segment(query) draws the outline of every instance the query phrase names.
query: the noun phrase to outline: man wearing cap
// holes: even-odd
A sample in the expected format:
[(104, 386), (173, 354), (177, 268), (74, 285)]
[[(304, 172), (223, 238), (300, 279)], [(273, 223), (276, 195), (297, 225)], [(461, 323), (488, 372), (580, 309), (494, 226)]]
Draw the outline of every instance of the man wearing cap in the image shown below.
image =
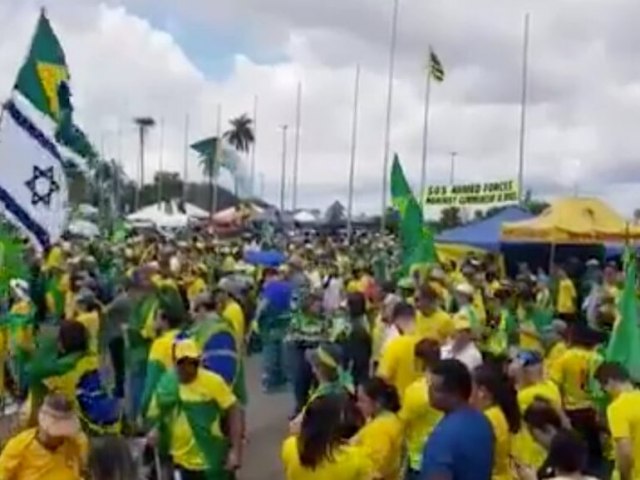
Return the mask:
[(38, 414), (38, 426), (24, 431), (9, 440), (0, 455), (0, 478), (4, 480), (81, 480), (88, 452), (88, 443), (85, 435), (81, 432), (79, 420), (74, 412), (73, 405), (64, 395), (55, 393), (47, 396)]
[(450, 315), (440, 308), (440, 298), (436, 290), (430, 285), (425, 285), (417, 291), (416, 302), (417, 316), (416, 321), (418, 334), (423, 337), (436, 338), (441, 344), (446, 342), (453, 332), (453, 321)]
[(154, 445), (159, 439), (161, 447), (168, 447), (175, 467), (183, 480), (197, 479), (208, 480), (230, 480), (235, 478), (235, 472), (241, 465), (244, 428), (244, 414), (230, 388), (220, 376), (204, 369), (200, 366), (201, 354), (194, 341), (188, 339), (178, 342), (175, 348), (175, 368), (164, 375), (155, 392), (150, 409), (150, 417), (156, 421), (156, 427), (150, 434), (148, 440)]

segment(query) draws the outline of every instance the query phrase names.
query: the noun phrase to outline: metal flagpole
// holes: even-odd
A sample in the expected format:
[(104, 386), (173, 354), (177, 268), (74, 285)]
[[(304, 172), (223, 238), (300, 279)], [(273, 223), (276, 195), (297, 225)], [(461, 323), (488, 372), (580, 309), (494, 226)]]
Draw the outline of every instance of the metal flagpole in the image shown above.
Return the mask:
[[(218, 163), (221, 159), (219, 158), (223, 151), (221, 135), (222, 123), (222, 108), (221, 104), (218, 104), (217, 109), (217, 117), (216, 140), (216, 150), (213, 161), (213, 173), (215, 176), (218, 172)], [(218, 203), (218, 178), (213, 178), (214, 183), (213, 186), (213, 206), (211, 214), (212, 217), (217, 211)]]
[(286, 179), (286, 167), (287, 145), (287, 133), (288, 125), (281, 125), (282, 133), (282, 150), (281, 173), (280, 198), (280, 212), (282, 216), (285, 206)]
[(453, 151), (451, 152), (450, 165), (450, 176), (449, 183), (450, 181), (450, 186), (453, 187), (455, 180), (455, 159), (458, 155), (458, 152)]
[(183, 187), (182, 191), (183, 203), (187, 202), (188, 165), (189, 151), (189, 130), (190, 118), (188, 113), (185, 117), (184, 134), (183, 171)]
[(295, 211), (297, 207), (298, 175), (300, 144), (301, 113), (302, 87), (302, 83), (298, 81), (296, 107), (296, 131), (295, 135), (293, 175), (292, 204), (292, 211)]
[(424, 121), (423, 128), (422, 159), (421, 170), (420, 197), (420, 203), (425, 193), (426, 185), (426, 175), (428, 151), (428, 140), (429, 118), (430, 106), (431, 76), (431, 57), (429, 57), (429, 62), (427, 66), (427, 70), (425, 90)]
[(258, 96), (256, 95), (254, 96), (253, 117), (253, 123), (254, 141), (252, 146), (251, 159), (251, 196), (256, 196), (256, 153), (257, 139), (258, 117)]
[(523, 60), (522, 79), (521, 111), (520, 120), (519, 158), (518, 178), (519, 198), (521, 204), (524, 200), (524, 163), (525, 147), (526, 125), (526, 110), (527, 98), (528, 76), (528, 60), (529, 36), (530, 14), (526, 13), (524, 20)]
[(354, 183), (356, 154), (357, 140), (358, 118), (359, 95), (360, 81), (360, 65), (358, 64), (356, 68), (354, 98), (354, 104), (352, 124), (351, 152), (350, 161), (349, 179), (348, 202), (348, 211), (347, 238), (351, 241), (353, 230), (352, 221), (353, 209)]
[(386, 212), (388, 184), (388, 167), (390, 152), (390, 137), (393, 97), (393, 87), (395, 64), (396, 47), (397, 39), (397, 30), (399, 7), (399, 0), (394, 0), (390, 49), (389, 72), (388, 84), (387, 101), (386, 122), (385, 126), (383, 170), (382, 185), (381, 225), (381, 230), (385, 231)]
[(157, 189), (157, 200), (159, 204), (162, 202), (163, 186), (163, 167), (164, 133), (164, 118), (161, 118), (160, 123), (160, 143), (159, 147), (158, 168), (157, 178), (158, 182)]

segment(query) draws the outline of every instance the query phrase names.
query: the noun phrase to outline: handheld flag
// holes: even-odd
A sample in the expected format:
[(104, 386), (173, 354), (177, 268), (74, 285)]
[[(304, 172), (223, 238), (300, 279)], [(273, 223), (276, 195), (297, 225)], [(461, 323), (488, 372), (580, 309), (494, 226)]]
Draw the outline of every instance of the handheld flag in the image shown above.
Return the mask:
[(444, 68), (439, 58), (432, 49), (430, 49), (429, 58), (429, 73), (434, 80), (438, 82), (443, 82), (445, 78), (445, 73)]
[(83, 166), (77, 160), (92, 162), (97, 159), (97, 153), (81, 129), (74, 124), (72, 115), (71, 92), (69, 84), (70, 76), (64, 51), (44, 11), (42, 10), (27, 58), (20, 70), (14, 86), (14, 97), (27, 104), (34, 110), (45, 116), (53, 128), (51, 133), (59, 144), (69, 151), (70, 157), (64, 160)]
[(4, 208), (6, 218), (32, 239), (38, 248), (45, 249), (60, 237), (66, 227), (67, 219), (67, 184), (64, 172), (64, 162), (57, 146), (46, 137), (43, 133), (12, 101), (5, 105), (5, 111), (0, 129), (0, 169), (4, 172), (0, 181), (0, 203)]
[(393, 204), (400, 214), (400, 230), (402, 267), (404, 272), (408, 272), (412, 265), (424, 263), (434, 263), (437, 259), (432, 232), (423, 225), (423, 215), (421, 207), (413, 194), (404, 174), (397, 155), (394, 155), (391, 176), (391, 196)]
[(605, 355), (605, 360), (616, 362), (624, 366), (635, 381), (640, 381), (640, 327), (638, 323), (638, 318), (636, 292), (637, 264), (635, 253), (627, 246), (624, 257), (624, 266), (625, 276), (623, 292), (618, 305), (620, 315), (614, 327)]

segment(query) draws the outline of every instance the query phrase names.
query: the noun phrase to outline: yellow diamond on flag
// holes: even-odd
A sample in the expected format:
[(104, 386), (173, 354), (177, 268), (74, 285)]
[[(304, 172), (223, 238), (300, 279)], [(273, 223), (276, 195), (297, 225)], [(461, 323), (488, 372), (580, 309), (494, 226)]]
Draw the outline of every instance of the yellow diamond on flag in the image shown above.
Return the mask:
[(60, 115), (60, 108), (58, 94), (58, 89), (61, 82), (68, 80), (68, 70), (63, 66), (42, 62), (38, 62), (37, 67), (38, 75), (49, 102), (50, 110), (57, 119)]

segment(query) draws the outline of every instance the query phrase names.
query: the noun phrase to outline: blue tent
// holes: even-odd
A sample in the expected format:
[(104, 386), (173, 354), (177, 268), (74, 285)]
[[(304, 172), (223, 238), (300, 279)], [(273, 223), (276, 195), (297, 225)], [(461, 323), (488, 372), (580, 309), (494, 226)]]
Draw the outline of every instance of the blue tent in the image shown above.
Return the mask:
[(480, 220), (458, 227), (444, 231), (437, 237), (436, 241), (444, 243), (454, 243), (463, 244), (491, 251), (497, 251), (500, 249), (501, 227), (504, 222), (511, 222), (529, 219), (534, 216), (529, 212), (517, 206), (511, 206), (504, 209), (495, 215), (489, 218)]

